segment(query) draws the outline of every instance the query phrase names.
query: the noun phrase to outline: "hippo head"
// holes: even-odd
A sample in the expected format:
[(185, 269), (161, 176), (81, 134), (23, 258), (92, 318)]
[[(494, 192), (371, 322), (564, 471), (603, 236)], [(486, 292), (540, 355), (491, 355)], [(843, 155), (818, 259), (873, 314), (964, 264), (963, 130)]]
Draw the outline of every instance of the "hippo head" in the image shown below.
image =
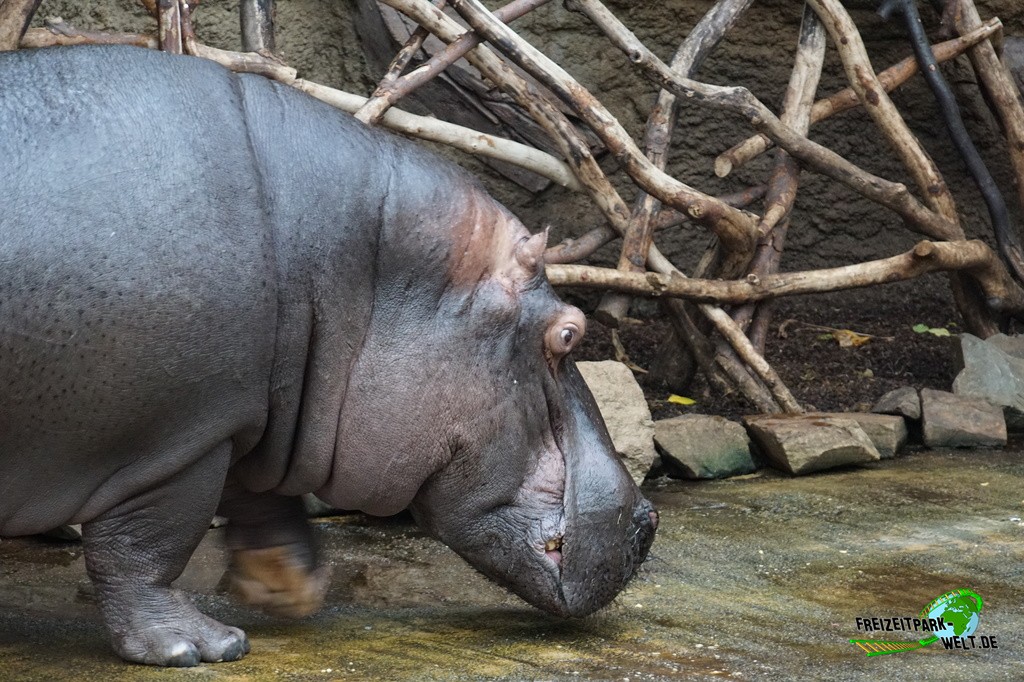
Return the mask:
[[(658, 516), (620, 462), (592, 397), (570, 355), (585, 334), (585, 318), (579, 310), (558, 300), (543, 273), (544, 233), (530, 237), (519, 221), (486, 195), (473, 192), (446, 242), (441, 261), (448, 265), (441, 282), (410, 266), (414, 256), (407, 252), (380, 266), (382, 272), (404, 273), (379, 282), (372, 327), (350, 379), (349, 395), (359, 391), (358, 409), (343, 410), (333, 475), (319, 495), (374, 513), (392, 513), (408, 506), (420, 526), (452, 548), (480, 572), (544, 611), (564, 616), (584, 616), (606, 605), (621, 591), (645, 558), (653, 540)], [(350, 465), (352, 449), (372, 448), (373, 473)], [(436, 238), (410, 226), (403, 236), (404, 251)], [(436, 216), (423, 212), (419, 221), (444, 220), (444, 209)]]

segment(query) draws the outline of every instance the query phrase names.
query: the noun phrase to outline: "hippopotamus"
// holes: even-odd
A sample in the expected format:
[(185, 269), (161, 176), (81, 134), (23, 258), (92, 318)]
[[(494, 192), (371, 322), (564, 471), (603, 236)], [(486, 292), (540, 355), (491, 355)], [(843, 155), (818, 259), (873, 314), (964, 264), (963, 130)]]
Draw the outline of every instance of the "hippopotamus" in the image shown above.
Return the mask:
[(236, 593), (271, 612), (302, 617), (323, 602), (327, 572), (319, 565), (300, 497), (310, 491), (337, 508), (385, 516), (409, 509), (418, 524), (490, 578), (551, 615), (584, 616), (608, 604), (634, 575), (651, 547), (658, 515), (623, 468), (571, 354), (585, 333), (585, 316), (556, 296), (544, 275), (545, 233), (533, 235), (469, 175), (406, 140), (368, 126), (288, 86), (251, 74), (235, 74), (209, 61), (129, 47), (91, 46), (19, 51), (0, 55), (0, 536), (32, 535), (63, 524), (81, 523), (86, 567), (116, 653), (129, 661), (177, 667), (239, 658), (250, 649), (244, 633), (201, 614), (186, 595), (171, 588), (217, 512), (227, 518), (226, 539)]

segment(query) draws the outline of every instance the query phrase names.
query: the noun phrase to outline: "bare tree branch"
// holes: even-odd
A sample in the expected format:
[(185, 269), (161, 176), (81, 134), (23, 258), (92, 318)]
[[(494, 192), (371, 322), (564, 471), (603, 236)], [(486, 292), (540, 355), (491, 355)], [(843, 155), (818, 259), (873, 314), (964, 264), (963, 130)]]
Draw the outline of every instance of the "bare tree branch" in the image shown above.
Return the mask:
[[(790, 221), (789, 217), (796, 198), (800, 170), (798, 162), (781, 150), (776, 158), (766, 197), (764, 215), (759, 226), (759, 232), (762, 236), (748, 274), (762, 278), (778, 270)], [(820, 78), (825, 55), (826, 35), (824, 27), (811, 9), (805, 5), (794, 66), (783, 104), (782, 122), (805, 136), (810, 126), (810, 113)], [(755, 347), (763, 354), (767, 330), (771, 317), (771, 303), (767, 302), (759, 306), (749, 303), (735, 310), (731, 316), (743, 330), (753, 321), (748, 335)]]
[(546, 268), (548, 279), (553, 285), (616, 289), (637, 295), (678, 297), (700, 302), (724, 304), (763, 300), (778, 297), (858, 288), (912, 279), (934, 271), (962, 271), (970, 273), (978, 282), (994, 308), (1011, 313), (1024, 311), (1024, 290), (1017, 286), (992, 250), (981, 240), (951, 242), (920, 241), (910, 252), (889, 258), (829, 269), (769, 275), (763, 279), (753, 277), (746, 280), (706, 280), (664, 275), (657, 273), (624, 273), (614, 269), (575, 265), (551, 265)]
[(178, 0), (157, 0), (160, 50), (177, 55), (183, 53), (183, 45), (181, 31), (181, 9)]
[(115, 44), (130, 45), (154, 49), (158, 49), (158, 38), (154, 35), (127, 33), (119, 33), (115, 34), (81, 30), (70, 26), (62, 21), (46, 20), (46, 28), (34, 28), (27, 31), (20, 44), (20, 48), (37, 48), (61, 45), (96, 44)]
[(594, 130), (630, 176), (645, 190), (663, 202), (688, 213), (697, 221), (714, 231), (728, 252), (745, 253), (748, 259), (752, 252), (754, 223), (753, 216), (723, 204), (659, 171), (643, 154), (619, 123), (591, 94), (562, 69), (499, 21), (477, 0), (453, 0), (452, 6), (475, 30), (519, 66), (541, 82), (567, 104)]
[(1016, 229), (1011, 226), (1009, 214), (1005, 199), (968, 133), (952, 90), (940, 71), (924, 30), (917, 8), (915, 0), (886, 0), (878, 11), (884, 16), (897, 10), (903, 17), (917, 60), (921, 66), (923, 75), (938, 104), (940, 113), (952, 141), (964, 162), (986, 204), (1000, 253), (1018, 281), (1024, 282), (1024, 252)]
[(275, 11), (274, 0), (241, 0), (239, 7), (240, 24), (243, 52), (275, 52), (274, 15)]
[[(457, 61), (482, 41), (474, 33), (468, 32), (452, 43), (441, 53), (434, 56), (424, 64), (405, 76), (400, 76), (404, 66), (397, 68), (402, 58), (407, 62), (420, 47), (428, 32), (425, 28), (421, 27), (416, 30), (406, 46), (396, 57), (391, 67), (373, 94), (364, 111), (357, 112), (356, 117), (365, 122), (373, 124), (387, 108), (435, 77)], [(507, 24), (551, 0), (514, 0), (507, 5), (495, 11), (495, 15)], [(439, 10), (443, 8), (444, 0), (439, 0), (435, 5)], [(416, 43), (416, 38), (420, 35), (424, 36)]]
[[(770, 138), (761, 133), (744, 140), (718, 156), (714, 163), (715, 174), (720, 177), (726, 177), (735, 169), (739, 168), (774, 146)], [(938, 63), (948, 61), (965, 52), (972, 46), (1002, 31), (1002, 25), (998, 18), (994, 18), (963, 36), (934, 45), (933, 50)], [(852, 87), (848, 87), (826, 98), (816, 101), (811, 111), (811, 125), (860, 105), (860, 101)], [(916, 59), (912, 55), (878, 74), (878, 79), (886, 93), (892, 92), (918, 72)]]
[[(1006, 146), (1017, 180), (1017, 189), (1020, 205), (1024, 208), (1024, 104), (1021, 93), (1015, 86), (1013, 76), (997, 55), (990, 41), (985, 40), (978, 43), (967, 52), (978, 79), (994, 108), (1002, 126), (1007, 140)], [(957, 31), (964, 35), (977, 30), (982, 24), (976, 8), (971, 0), (949, 0), (953, 9), (953, 20)]]
[(754, 128), (767, 135), (790, 154), (812, 169), (845, 184), (866, 197), (891, 209), (904, 218), (910, 228), (926, 236), (941, 239), (956, 239), (960, 233), (958, 223), (929, 210), (918, 202), (901, 183), (894, 183), (868, 173), (830, 150), (809, 140), (784, 124), (745, 88), (714, 86), (679, 77), (648, 49), (597, 0), (573, 0), (593, 22), (649, 77), (660, 86), (674, 92), (677, 96), (690, 98), (744, 116)]
[(42, 0), (0, 0), (0, 51), (10, 51), (18, 49), (22, 36), (24, 36), (39, 5)]
[[(702, 19), (687, 36), (674, 57), (671, 65), (672, 69), (687, 77), (696, 72), (703, 60), (734, 25), (753, 0), (721, 0)], [(642, 190), (636, 198), (623, 244), (618, 267), (624, 271), (642, 272), (646, 270), (647, 255), (653, 240), (653, 219), (660, 212), (661, 202)], [(676, 96), (666, 90), (661, 90), (648, 118), (644, 135), (644, 147), (647, 158), (659, 171), (665, 171), (668, 159), (668, 148), (672, 138), (677, 115)], [(608, 292), (594, 313), (596, 318), (611, 326), (617, 326), (619, 320), (627, 315), (630, 298), (621, 294)], [(734, 266), (742, 267), (745, 263), (727, 263), (725, 267), (726, 273)]]
[[(391, 109), (385, 115), (382, 122), (385, 127), (417, 138), (449, 145), (469, 153), (510, 162), (550, 179), (558, 184), (580, 192), (582, 187), (566, 164), (551, 156), (532, 147), (429, 117), (415, 115), (396, 109)], [(252, 53), (240, 53), (221, 50), (190, 41), (188, 45), (189, 54), (209, 59), (235, 71), (258, 73), (292, 86), (344, 111), (354, 113), (366, 102), (367, 98), (297, 78), (295, 70), (260, 55)]]
[(909, 129), (875, 75), (861, 37), (849, 15), (838, 0), (807, 0), (824, 24), (838, 50), (848, 78), (859, 99), (913, 177), (928, 206), (958, 227), (951, 237), (963, 238), (955, 204), (947, 186), (934, 163)]

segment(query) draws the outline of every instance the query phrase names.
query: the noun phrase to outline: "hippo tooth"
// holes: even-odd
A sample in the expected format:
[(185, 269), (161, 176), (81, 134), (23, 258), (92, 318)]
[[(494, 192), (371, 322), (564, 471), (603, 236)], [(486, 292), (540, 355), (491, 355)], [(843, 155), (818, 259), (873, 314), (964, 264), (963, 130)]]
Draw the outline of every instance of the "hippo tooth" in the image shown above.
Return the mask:
[(550, 551), (559, 550), (562, 545), (562, 537), (554, 538), (547, 541), (545, 545), (545, 551)]

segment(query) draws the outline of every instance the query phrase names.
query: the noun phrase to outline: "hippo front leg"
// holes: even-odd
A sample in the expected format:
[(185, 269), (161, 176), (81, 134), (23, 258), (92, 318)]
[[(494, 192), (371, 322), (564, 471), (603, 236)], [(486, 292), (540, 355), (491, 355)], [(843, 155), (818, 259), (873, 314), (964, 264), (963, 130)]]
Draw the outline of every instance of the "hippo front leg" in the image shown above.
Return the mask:
[(248, 639), (240, 629), (226, 626), (198, 611), (185, 594), (169, 586), (179, 576), (207, 530), (218, 500), (230, 455), (231, 443), (224, 443), (165, 483), (119, 505), (82, 527), (87, 570), (98, 591), (103, 616), (112, 635), (114, 647), (122, 658), (140, 663), (168, 666), (193, 666), (199, 663), (239, 659), (249, 651)]
[(246, 490), (229, 474), (218, 514), (227, 517), (226, 538), (231, 555), (229, 573), (231, 589), (242, 601), (277, 616), (300, 618), (316, 612), (322, 605), (329, 585), (330, 567), (316, 565), (316, 549), (301, 498), (283, 496), (272, 493), (254, 493)]

